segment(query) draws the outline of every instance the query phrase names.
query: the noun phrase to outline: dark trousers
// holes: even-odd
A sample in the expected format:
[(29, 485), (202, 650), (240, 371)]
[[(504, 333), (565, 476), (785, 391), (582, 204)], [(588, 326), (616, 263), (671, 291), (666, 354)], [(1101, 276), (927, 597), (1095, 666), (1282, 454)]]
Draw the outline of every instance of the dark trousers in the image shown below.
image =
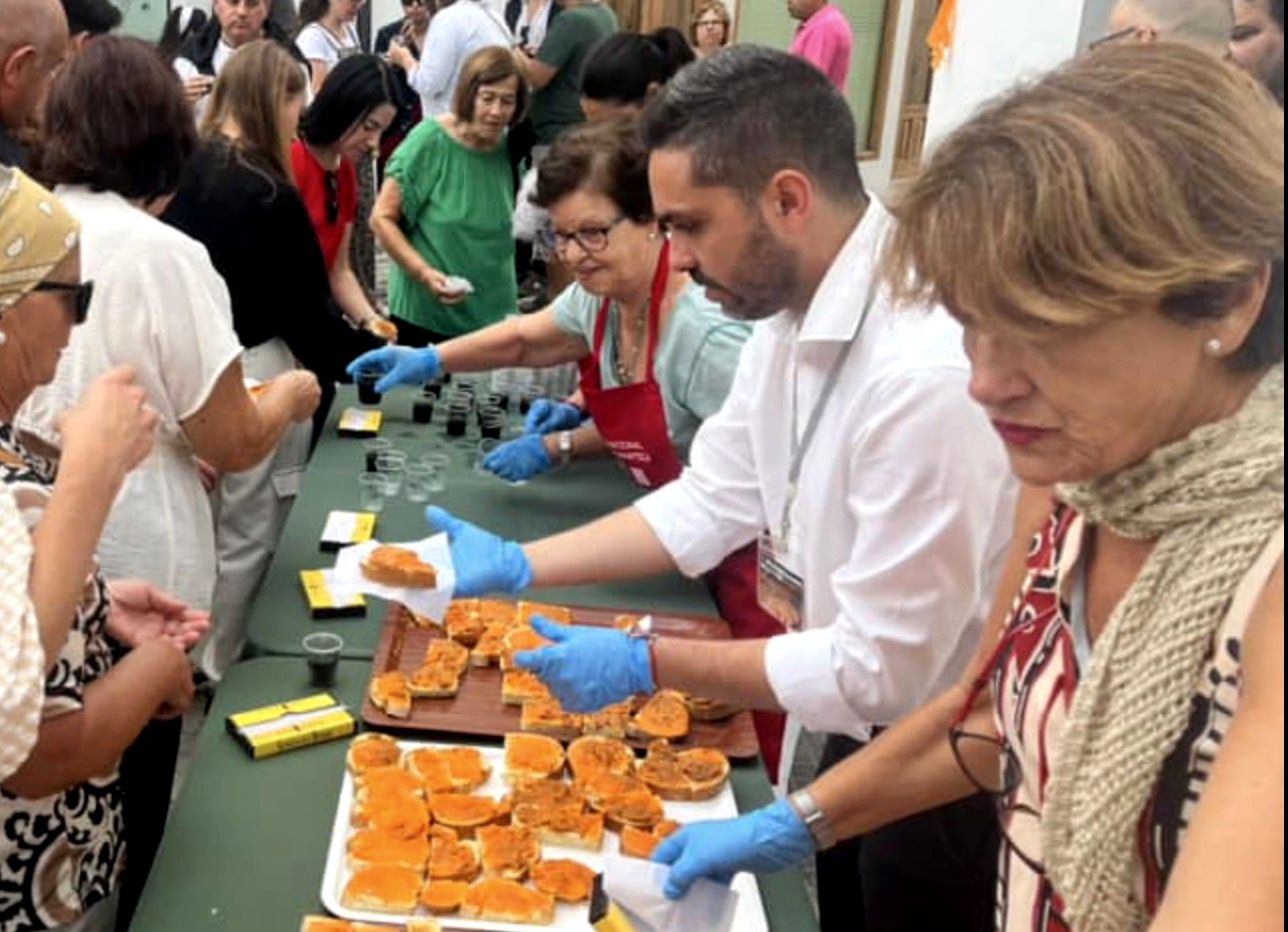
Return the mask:
[[(935, 932), (993, 932), (999, 832), (994, 800), (980, 794), (900, 821), (868, 834), (842, 843), (816, 856), (821, 931), (826, 932)], [(822, 773), (863, 746), (844, 736), (828, 735), (818, 771)]]
[(124, 754), (119, 769), (123, 796), (124, 834), (126, 846), (126, 862), (120, 883), (120, 902), (116, 928), (119, 932), (128, 929), (162, 837), (168, 814), (182, 727), (182, 717), (164, 721), (150, 721)]

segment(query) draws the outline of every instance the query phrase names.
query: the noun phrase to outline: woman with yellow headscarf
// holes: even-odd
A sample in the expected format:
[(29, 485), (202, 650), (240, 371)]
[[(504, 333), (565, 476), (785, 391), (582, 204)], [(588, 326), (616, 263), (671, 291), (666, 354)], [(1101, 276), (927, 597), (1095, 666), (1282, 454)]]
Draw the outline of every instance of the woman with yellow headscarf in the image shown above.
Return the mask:
[[(129, 589), (110, 589), (96, 569), (94, 549), (113, 501), (129, 472), (152, 448), (156, 416), (146, 405), (129, 369), (111, 370), (64, 416), (56, 480), (53, 461), (26, 449), (11, 427), (11, 419), (31, 389), (52, 379), (73, 326), (86, 318), (93, 283), (81, 282), (77, 222), (51, 194), (18, 171), (0, 168), (0, 888), (16, 892), (0, 905), (0, 929), (53, 929), (79, 922), (78, 929), (111, 929), (115, 914), (115, 885), (122, 861), (122, 815), (116, 760), (153, 716), (182, 713), (192, 696), (192, 679), (184, 648), (204, 630), (205, 623), (136, 604)], [(133, 649), (115, 664), (107, 634), (130, 631)], [(166, 619), (155, 624), (149, 637), (138, 621), (150, 608)]]

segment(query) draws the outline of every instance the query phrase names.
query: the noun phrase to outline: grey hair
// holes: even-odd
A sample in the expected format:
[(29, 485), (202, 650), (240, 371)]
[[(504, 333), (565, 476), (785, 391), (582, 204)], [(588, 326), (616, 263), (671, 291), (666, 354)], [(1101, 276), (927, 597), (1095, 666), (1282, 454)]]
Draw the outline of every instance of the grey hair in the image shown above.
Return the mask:
[(833, 200), (861, 204), (866, 198), (855, 158), (855, 124), (848, 105), (822, 72), (803, 60), (776, 50), (753, 45), (737, 45), (681, 68), (646, 107), (641, 127), (647, 148), (689, 150), (693, 159), (693, 178), (698, 185), (730, 187), (749, 203), (755, 200), (776, 172), (790, 168), (802, 172)]

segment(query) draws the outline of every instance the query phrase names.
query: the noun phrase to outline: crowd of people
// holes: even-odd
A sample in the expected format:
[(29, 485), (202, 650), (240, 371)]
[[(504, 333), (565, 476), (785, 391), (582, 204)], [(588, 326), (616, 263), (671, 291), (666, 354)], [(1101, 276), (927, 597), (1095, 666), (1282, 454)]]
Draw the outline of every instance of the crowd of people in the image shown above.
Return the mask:
[[(432, 506), (426, 524), (449, 535), (459, 597), (672, 573), (704, 577), (735, 638), (706, 644), (533, 621), (552, 645), (516, 656), (573, 712), (672, 687), (751, 708), (769, 774), (786, 769), (785, 715), (827, 738), (814, 782), (734, 821), (688, 824), (657, 848), (672, 898), (696, 881), (817, 861), (821, 928), (1066, 931), (1283, 927), (1283, 2), (1275, 0), (1122, 0), (1089, 50), (989, 102), (934, 147), (920, 173), (886, 205), (862, 185), (848, 103), (849, 25), (830, 3), (790, 0), (800, 26), (789, 53), (737, 43), (721, 0), (698, 1), (686, 31), (623, 32), (605, 0), (409, 0), (367, 54), (355, 24), (362, 0), (214, 0), (211, 13), (176, 7), (158, 44), (112, 35), (121, 15), (107, 0), (0, 0), (0, 930), (126, 930), (165, 825), (182, 716), (243, 654), (246, 620), (339, 382), (375, 373), (381, 394), (450, 374), (577, 363), (578, 391), (534, 404), (519, 435), (490, 452), (482, 467), (512, 481), (610, 456), (643, 494), (631, 507), (541, 541), (511, 541)], [(372, 240), (389, 258), (387, 299), (373, 288)], [(520, 315), (521, 279), (536, 276), (542, 298)]]

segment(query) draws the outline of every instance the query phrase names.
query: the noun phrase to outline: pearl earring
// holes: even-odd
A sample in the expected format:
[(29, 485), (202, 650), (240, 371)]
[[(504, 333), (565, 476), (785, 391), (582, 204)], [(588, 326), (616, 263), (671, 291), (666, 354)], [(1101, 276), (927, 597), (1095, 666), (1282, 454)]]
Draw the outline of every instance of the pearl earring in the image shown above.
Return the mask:
[(7, 341), (7, 335), (4, 331), (0, 330), (0, 345), (4, 345)]
[(1222, 348), (1222, 343), (1220, 339), (1214, 337), (1207, 340), (1204, 345), (1204, 349), (1208, 356), (1216, 357), (1220, 355)]

